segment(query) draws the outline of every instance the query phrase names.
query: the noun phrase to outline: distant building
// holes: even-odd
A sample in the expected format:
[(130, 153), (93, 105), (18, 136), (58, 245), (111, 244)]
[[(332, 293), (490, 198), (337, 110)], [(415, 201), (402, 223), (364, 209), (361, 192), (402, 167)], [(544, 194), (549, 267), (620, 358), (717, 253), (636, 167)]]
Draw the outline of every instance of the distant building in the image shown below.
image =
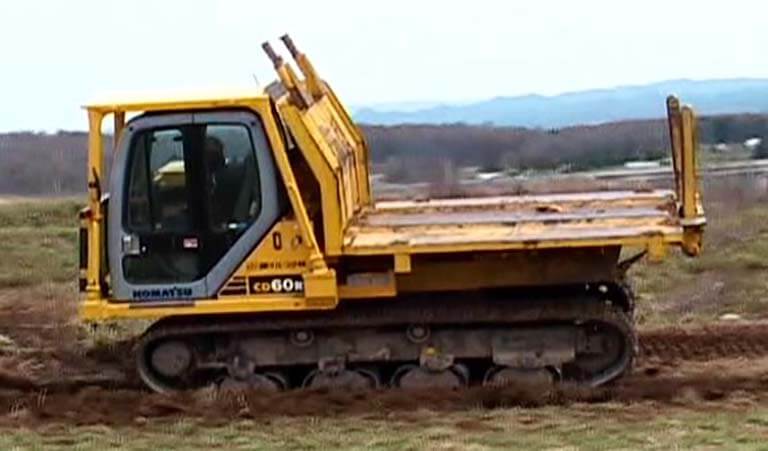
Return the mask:
[(476, 174), (476, 178), (482, 181), (488, 181), (496, 179), (501, 177), (505, 175), (505, 173), (503, 172), (479, 172)]
[(657, 168), (661, 167), (661, 163), (658, 161), (632, 161), (623, 163), (626, 169), (648, 169)]
[(762, 142), (762, 138), (757, 137), (753, 137), (753, 138), (748, 139), (743, 143), (746, 148), (750, 150), (753, 150), (760, 146)]

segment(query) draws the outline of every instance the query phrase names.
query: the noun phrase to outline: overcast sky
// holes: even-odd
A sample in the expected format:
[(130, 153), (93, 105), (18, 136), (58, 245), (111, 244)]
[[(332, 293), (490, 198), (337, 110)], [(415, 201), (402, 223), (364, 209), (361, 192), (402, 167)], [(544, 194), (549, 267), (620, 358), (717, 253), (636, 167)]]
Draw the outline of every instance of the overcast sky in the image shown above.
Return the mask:
[(704, 1), (672, 0), (618, 1), (580, 0), (451, 1), (441, 0), (332, 1), (178, 0), (87, 1), (83, 0), (2, 0), (0, 8), (0, 131), (27, 130), (86, 129), (86, 119), (78, 106), (113, 93), (243, 87), (255, 85), (254, 74), (263, 86), (273, 78), (273, 71), (258, 45), (265, 39), (275, 39), (286, 30), (312, 59), (322, 76), (330, 81), (346, 103), (353, 105), (426, 101), (456, 102), (530, 93), (546, 94), (680, 78), (768, 77), (768, 3), (757, 0)]

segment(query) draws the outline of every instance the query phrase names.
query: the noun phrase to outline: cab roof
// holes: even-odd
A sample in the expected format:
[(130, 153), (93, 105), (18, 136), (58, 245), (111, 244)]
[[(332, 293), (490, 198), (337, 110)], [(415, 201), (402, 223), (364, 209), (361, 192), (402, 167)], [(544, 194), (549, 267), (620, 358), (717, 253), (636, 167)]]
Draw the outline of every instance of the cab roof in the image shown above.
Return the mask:
[(140, 112), (151, 111), (200, 109), (233, 106), (238, 106), (268, 99), (266, 92), (262, 89), (244, 89), (240, 90), (217, 91), (189, 93), (150, 95), (145, 94), (111, 98), (86, 104), (84, 108), (91, 111), (98, 111), (103, 113), (120, 112)]

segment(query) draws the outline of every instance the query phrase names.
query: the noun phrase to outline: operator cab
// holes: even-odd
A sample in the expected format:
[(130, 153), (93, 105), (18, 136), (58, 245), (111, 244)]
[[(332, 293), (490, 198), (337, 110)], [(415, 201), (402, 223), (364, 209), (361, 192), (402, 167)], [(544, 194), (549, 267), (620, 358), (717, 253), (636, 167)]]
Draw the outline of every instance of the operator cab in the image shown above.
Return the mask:
[(111, 177), (108, 238), (111, 285), (114, 297), (119, 300), (149, 300), (212, 297), (277, 220), (281, 211), (272, 153), (261, 120), (254, 112), (238, 110), (217, 110), (213, 111), (153, 113), (140, 116), (127, 123), (119, 145)]

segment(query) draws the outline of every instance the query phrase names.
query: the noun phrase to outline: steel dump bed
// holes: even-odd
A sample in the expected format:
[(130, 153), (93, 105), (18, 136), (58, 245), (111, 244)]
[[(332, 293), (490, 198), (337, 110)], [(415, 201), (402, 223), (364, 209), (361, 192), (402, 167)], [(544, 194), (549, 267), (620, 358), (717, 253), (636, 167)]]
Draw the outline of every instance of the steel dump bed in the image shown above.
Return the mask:
[[(298, 143), (298, 149), (319, 181), (322, 218), (299, 218), (308, 233), (310, 219), (316, 225), (322, 224), (323, 255), (337, 258), (347, 255), (386, 255), (405, 256), (415, 254), (568, 247), (595, 247), (632, 245), (646, 247), (651, 255), (661, 256), (667, 247), (680, 245), (687, 254), (695, 255), (699, 253), (705, 217), (698, 189), (696, 156), (697, 138), (696, 118), (693, 110), (671, 95), (667, 100), (667, 109), (674, 190), (597, 192), (589, 193), (451, 199), (447, 200), (374, 202), (370, 184), (368, 147), (361, 129), (354, 122), (328, 84), (320, 79), (304, 55), (292, 49), (305, 79), (301, 81), (268, 46), (267, 52), (275, 65), (284, 90), (276, 99), (285, 124)], [(299, 188), (288, 188), (295, 205), (300, 205)], [(286, 39), (288, 48), (293, 47), (290, 39)]]
[(683, 229), (674, 192), (663, 190), (649, 191), (623, 191), (515, 196), (420, 201), (393, 201), (376, 203), (375, 208), (360, 215), (346, 231), (344, 243), (345, 254), (370, 254), (389, 253), (398, 248), (407, 253), (454, 252), (470, 250), (485, 250), (590, 246), (599, 245), (633, 245), (655, 238), (668, 245), (681, 241)]

